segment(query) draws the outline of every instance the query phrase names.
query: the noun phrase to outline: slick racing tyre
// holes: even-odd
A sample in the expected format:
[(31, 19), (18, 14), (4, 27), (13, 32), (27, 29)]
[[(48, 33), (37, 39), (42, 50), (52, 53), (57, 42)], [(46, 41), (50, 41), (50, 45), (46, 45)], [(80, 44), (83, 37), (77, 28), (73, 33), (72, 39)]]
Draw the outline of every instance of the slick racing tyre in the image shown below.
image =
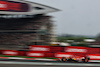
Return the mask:
[(85, 59), (86, 64), (89, 60), (87, 59)]
[(89, 62), (89, 58), (84, 58), (86, 59), (82, 59), (82, 62), (88, 63)]
[(67, 59), (64, 57), (63, 56), (61, 60), (63, 61), (61, 62), (66, 62)]

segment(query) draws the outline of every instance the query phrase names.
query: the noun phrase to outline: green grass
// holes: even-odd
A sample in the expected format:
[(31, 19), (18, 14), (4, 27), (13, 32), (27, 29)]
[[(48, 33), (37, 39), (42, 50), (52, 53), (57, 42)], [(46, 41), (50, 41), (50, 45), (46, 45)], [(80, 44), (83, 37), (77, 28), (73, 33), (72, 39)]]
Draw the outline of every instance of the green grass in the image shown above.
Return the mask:
[[(0, 57), (14, 57), (25, 58), (36, 58), (38, 57), (33, 57), (21, 56), (14, 56), (4, 55), (0, 55)], [(58, 59), (56, 58), (55, 58), (43, 57), (45, 59)]]

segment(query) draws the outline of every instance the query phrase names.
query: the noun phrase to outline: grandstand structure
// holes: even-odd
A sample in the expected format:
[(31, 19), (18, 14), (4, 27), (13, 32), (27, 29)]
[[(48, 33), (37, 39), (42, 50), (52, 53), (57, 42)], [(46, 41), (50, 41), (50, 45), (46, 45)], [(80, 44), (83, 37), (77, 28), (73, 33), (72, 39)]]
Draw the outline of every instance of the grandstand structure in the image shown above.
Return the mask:
[[(18, 10), (16, 13), (15, 11), (13, 12), (12, 12), (13, 14), (12, 14), (8, 12), (8, 13), (4, 11), (2, 9), (2, 13), (0, 14), (0, 49), (6, 49), (11, 50), (9, 49), (19, 50), (23, 48), (25, 48), (29, 45), (49, 45), (51, 41), (52, 42), (54, 40), (53, 37), (54, 33), (53, 32), (53, 27), (54, 25), (52, 19), (51, 21), (52, 16), (48, 16), (47, 14), (48, 10), (47, 13), (45, 10), (42, 14), (41, 9), (41, 5), (37, 7), (38, 11), (40, 8), (40, 13), (32, 12), (30, 13), (32, 14), (29, 14), (25, 13), (25, 12), (21, 14), (20, 11), (18, 14)], [(47, 8), (47, 7), (51, 9), (51, 7), (46, 6), (42, 5), (42, 9), (43, 7), (43, 6)], [(52, 10), (59, 11), (56, 9), (52, 8)], [(50, 11), (53, 12), (55, 11)], [(30, 4), (29, 2), (28, 4)], [(15, 13), (14, 15), (14, 12), (15, 12)], [(35, 8), (36, 10), (36, 7)], [(3, 13), (4, 12), (4, 15)], [(6, 13), (8, 14), (5, 14)]]

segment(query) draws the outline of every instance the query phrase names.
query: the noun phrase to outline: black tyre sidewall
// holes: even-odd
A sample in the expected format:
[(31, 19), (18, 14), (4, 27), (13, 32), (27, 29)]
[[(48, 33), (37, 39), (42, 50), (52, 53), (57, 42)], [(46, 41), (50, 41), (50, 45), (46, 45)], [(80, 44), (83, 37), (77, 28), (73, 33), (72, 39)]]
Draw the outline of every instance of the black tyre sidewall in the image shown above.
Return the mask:
[(62, 62), (66, 62), (68, 60), (64, 57), (60, 60), (62, 60)]

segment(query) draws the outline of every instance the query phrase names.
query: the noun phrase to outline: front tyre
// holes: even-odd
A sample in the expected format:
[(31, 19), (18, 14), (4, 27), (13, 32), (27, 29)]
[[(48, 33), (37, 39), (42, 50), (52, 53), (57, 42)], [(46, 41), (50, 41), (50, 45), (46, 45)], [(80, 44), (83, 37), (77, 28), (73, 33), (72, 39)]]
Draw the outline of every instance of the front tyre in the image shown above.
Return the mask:
[(82, 59), (82, 62), (87, 63), (89, 62), (89, 59), (85, 58), (87, 59)]

